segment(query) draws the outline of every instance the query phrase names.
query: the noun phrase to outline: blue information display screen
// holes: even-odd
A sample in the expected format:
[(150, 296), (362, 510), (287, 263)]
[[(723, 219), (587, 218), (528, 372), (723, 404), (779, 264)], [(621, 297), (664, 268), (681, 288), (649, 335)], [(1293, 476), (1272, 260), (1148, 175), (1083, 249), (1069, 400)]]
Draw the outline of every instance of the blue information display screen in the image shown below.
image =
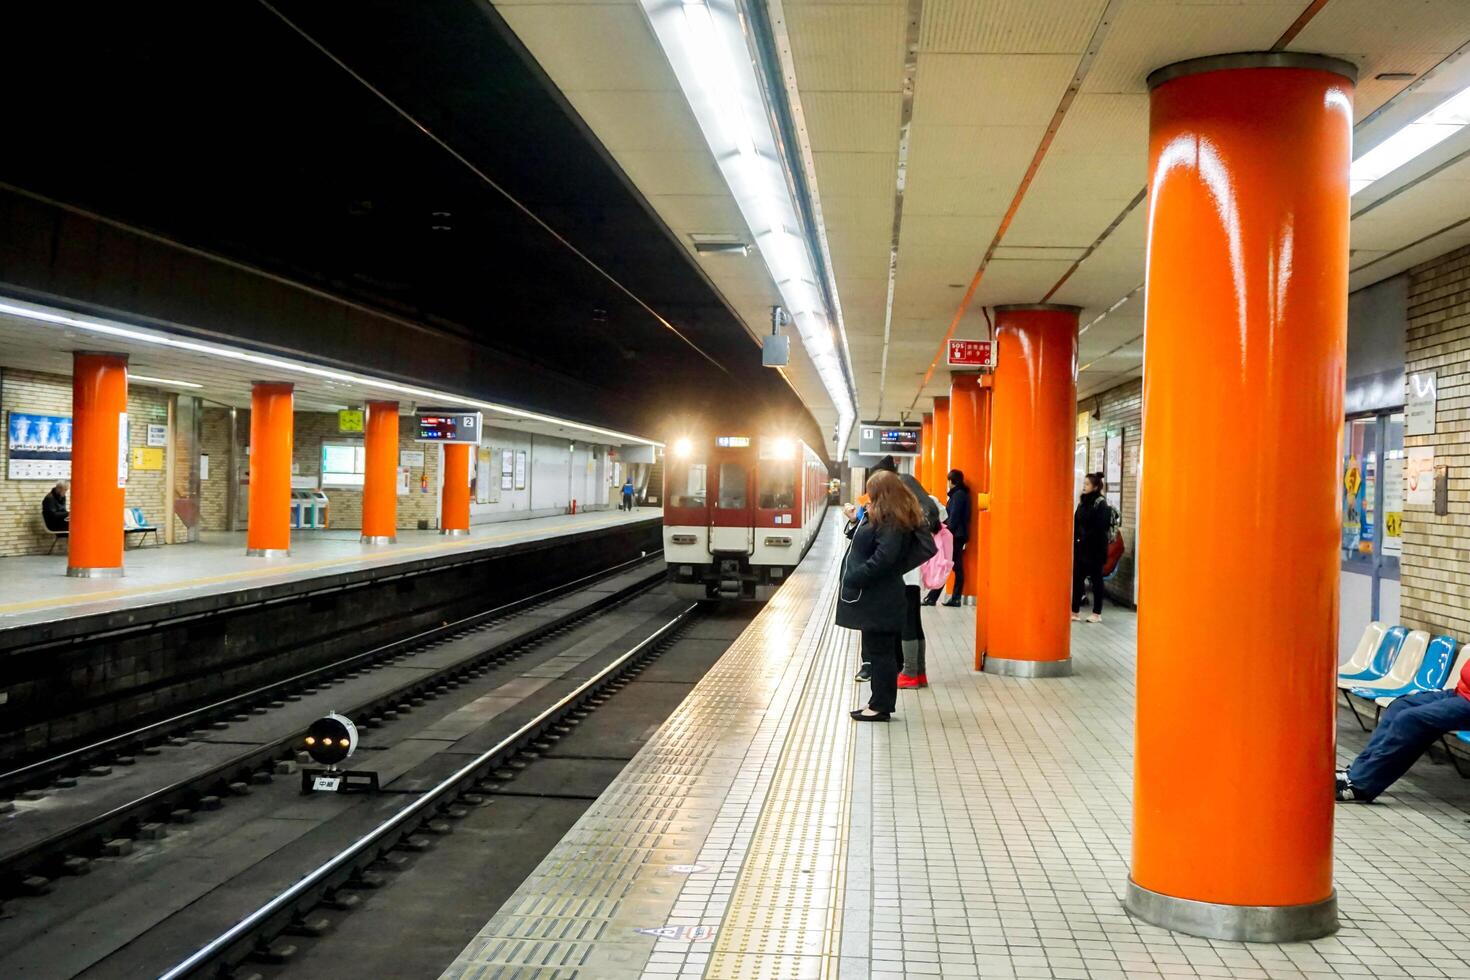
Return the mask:
[(416, 416), (417, 432), (415, 441), (420, 442), (447, 443), (478, 443), (480, 439), (481, 414), (477, 413), (426, 413)]

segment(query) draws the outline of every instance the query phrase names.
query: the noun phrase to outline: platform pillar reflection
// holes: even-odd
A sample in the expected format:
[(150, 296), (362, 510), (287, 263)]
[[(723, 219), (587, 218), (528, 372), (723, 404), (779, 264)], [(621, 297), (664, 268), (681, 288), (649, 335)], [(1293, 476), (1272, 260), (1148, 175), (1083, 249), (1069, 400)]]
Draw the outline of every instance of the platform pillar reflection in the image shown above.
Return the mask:
[(283, 557), (289, 555), (291, 531), (290, 527), (292, 462), (294, 431), (294, 387), (291, 382), (255, 382), (252, 388), (250, 428), (248, 521), (246, 554), (255, 557)]
[(68, 500), (69, 528), (67, 576), (81, 578), (117, 577), (123, 575), (123, 519), (129, 450), (127, 410), (127, 355), (78, 351), (73, 354), (71, 488)]
[[(1203, 937), (1276, 943), (1318, 938), (1338, 927), (1332, 875), (1335, 668), (1338, 642), (1338, 455), (1343, 411), (1354, 68), (1343, 61), (1298, 53), (1253, 53), (1183, 61), (1151, 74), (1150, 167), (1143, 420), (1148, 456), (1141, 473), (1139, 539), (1147, 543), (1140, 582), (1133, 852), (1125, 906), (1147, 922)], [(1223, 427), (1250, 450), (1230, 465), (1231, 524), (1252, 540), (1245, 550), (1204, 543), (1196, 507), (1201, 476), (1216, 471), (1220, 459), (1204, 434)], [(1233, 582), (1229, 602), (1200, 601), (1199, 584), (1206, 580)]]
[(452, 536), (468, 535), (470, 523), (470, 494), (471, 446), (465, 443), (444, 443), (443, 448), (443, 464), (444, 468), (441, 507), (441, 534)]
[(996, 361), (993, 375), (989, 536), (989, 606), (1006, 613), (989, 618), (984, 672), (1031, 677), (1065, 676), (1071, 673), (1069, 606), (1072, 564), (1072, 496), (1076, 417), (1076, 382), (1079, 308), (1044, 304), (995, 308)]
[(397, 484), (399, 449), (399, 407), (397, 401), (369, 401), (366, 406), (364, 453), (365, 470), (362, 509), (361, 542), (368, 544), (387, 544), (396, 541)]

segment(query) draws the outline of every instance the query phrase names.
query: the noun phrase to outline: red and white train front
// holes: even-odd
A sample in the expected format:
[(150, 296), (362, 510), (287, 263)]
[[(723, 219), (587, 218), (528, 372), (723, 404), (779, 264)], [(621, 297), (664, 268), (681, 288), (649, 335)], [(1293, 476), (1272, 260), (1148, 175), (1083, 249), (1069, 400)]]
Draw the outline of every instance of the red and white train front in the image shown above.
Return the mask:
[(767, 599), (796, 566), (812, 542), (827, 504), (827, 467), (808, 445), (791, 438), (724, 435), (706, 439), (680, 438), (673, 443), (665, 459), (664, 514), (664, 547), (669, 579), (677, 595), (698, 599)]

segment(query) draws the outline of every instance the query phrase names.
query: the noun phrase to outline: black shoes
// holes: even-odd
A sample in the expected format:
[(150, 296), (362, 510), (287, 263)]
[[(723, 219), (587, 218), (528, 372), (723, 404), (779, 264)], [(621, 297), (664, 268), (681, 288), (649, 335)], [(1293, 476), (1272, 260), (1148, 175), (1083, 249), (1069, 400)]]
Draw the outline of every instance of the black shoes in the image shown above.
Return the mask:
[(860, 669), (854, 677), (854, 681), (858, 683), (868, 683), (871, 679), (871, 671), (869, 663), (863, 663)]
[(932, 607), (937, 605), (937, 598), (924, 598), (921, 602), (921, 606), (927, 606)]
[(960, 599), (954, 598), (942, 604), (946, 607), (961, 607), (962, 603)]
[(1352, 802), (1365, 803), (1370, 802), (1359, 796), (1358, 792), (1349, 779), (1346, 770), (1337, 770), (1335, 780), (1334, 799), (1339, 802)]
[(855, 709), (850, 712), (850, 717), (856, 721), (865, 722), (886, 722), (890, 721), (891, 715), (887, 712), (879, 712), (872, 714), (865, 714), (866, 709)]

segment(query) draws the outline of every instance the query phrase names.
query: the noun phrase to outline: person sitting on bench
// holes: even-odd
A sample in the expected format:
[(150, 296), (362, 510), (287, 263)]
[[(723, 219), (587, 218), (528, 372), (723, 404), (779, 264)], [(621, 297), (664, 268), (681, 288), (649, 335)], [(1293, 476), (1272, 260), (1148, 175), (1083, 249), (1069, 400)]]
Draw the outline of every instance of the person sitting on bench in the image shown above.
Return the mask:
[(42, 506), (43, 522), (47, 530), (54, 532), (69, 532), (69, 513), (67, 505), (67, 495), (68, 485), (67, 481), (61, 481), (54, 486), (43, 499)]
[(1344, 802), (1371, 802), (1407, 772), (1429, 746), (1451, 731), (1470, 730), (1470, 662), (1466, 662), (1454, 690), (1429, 691), (1396, 697), (1385, 710), (1367, 745), (1347, 769), (1336, 772), (1335, 799)]

